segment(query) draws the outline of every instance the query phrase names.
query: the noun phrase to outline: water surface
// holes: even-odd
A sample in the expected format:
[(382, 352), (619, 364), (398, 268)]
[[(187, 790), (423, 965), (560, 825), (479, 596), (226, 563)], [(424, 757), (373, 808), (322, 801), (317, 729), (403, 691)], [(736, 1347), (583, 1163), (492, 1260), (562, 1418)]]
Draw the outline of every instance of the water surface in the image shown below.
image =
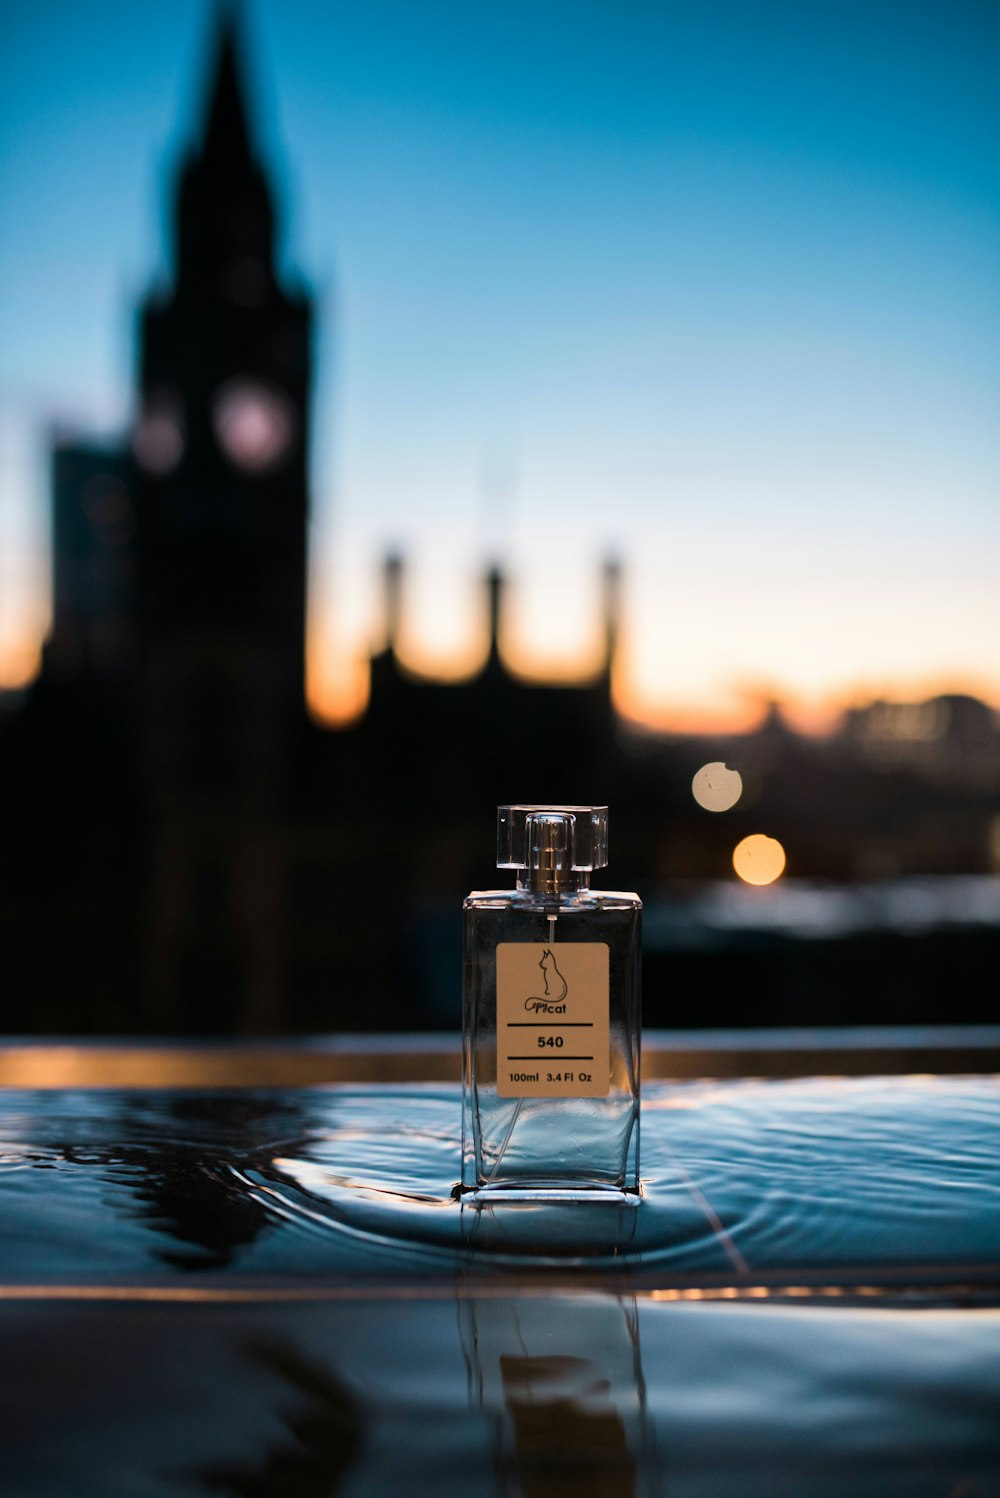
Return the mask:
[(8, 1490), (22, 1498), (178, 1498), (182, 1495), (524, 1494), (526, 1498), (796, 1494), (972, 1498), (1000, 1496), (1000, 1083), (990, 1077), (651, 1084), (643, 1094), (643, 1203), (588, 1226), (545, 1210), (469, 1217), (451, 1198), (459, 1151), (458, 1090), (448, 1086), (334, 1087), (278, 1091), (7, 1093), (0, 1123), (0, 1442)]

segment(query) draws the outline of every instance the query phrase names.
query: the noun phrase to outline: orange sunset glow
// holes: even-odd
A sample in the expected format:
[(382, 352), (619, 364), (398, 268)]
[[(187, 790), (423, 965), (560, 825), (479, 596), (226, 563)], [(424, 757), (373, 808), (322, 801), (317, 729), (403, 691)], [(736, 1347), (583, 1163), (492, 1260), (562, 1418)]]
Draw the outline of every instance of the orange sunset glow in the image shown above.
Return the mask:
[(28, 686), (38, 673), (41, 655), (41, 643), (36, 633), (14, 621), (5, 628), (0, 624), (0, 691), (18, 691)]
[[(829, 659), (823, 662), (822, 678), (811, 684), (793, 659), (785, 675), (778, 661), (764, 662), (757, 673), (726, 674), (723, 661), (706, 653), (702, 659), (703, 683), (694, 678), (690, 645), (681, 670), (673, 669), (667, 652), (655, 660), (635, 648), (634, 627), (623, 630), (612, 680), (614, 706), (623, 718), (641, 728), (677, 735), (743, 734), (757, 729), (771, 702), (779, 702), (785, 719), (796, 732), (817, 736), (831, 732), (845, 710), (874, 701), (915, 705), (952, 692), (974, 696), (1000, 711), (1000, 674), (985, 670), (907, 669), (894, 673), (835, 672)], [(306, 694), (312, 716), (332, 729), (359, 720), (368, 705), (370, 634), (319, 619), (310, 630), (306, 670)], [(421, 616), (407, 616), (396, 644), (400, 666), (416, 678), (455, 682), (470, 680), (483, 668), (489, 644), (484, 610), (476, 609), (467, 628), (459, 610), (446, 606), (436, 617), (427, 599)], [(581, 630), (582, 642), (577, 646), (564, 634), (555, 647), (542, 619), (517, 612), (500, 629), (500, 656), (505, 667), (517, 680), (576, 683), (592, 680), (602, 665), (602, 643), (599, 618)], [(0, 619), (0, 691), (20, 691), (30, 684), (39, 670), (43, 635), (34, 618), (15, 616), (9, 608)], [(385, 646), (375, 630), (375, 649)]]
[[(758, 729), (772, 702), (779, 703), (785, 721), (795, 732), (820, 737), (834, 730), (846, 710), (876, 701), (898, 704), (921, 704), (946, 694), (967, 694), (1000, 711), (1000, 681), (983, 673), (927, 673), (836, 684), (825, 694), (783, 692), (775, 676), (769, 683), (682, 695), (640, 679), (630, 664), (627, 636), (612, 678), (613, 703), (621, 717), (639, 728), (681, 736), (741, 735)], [(314, 718), (334, 729), (362, 718), (368, 703), (369, 669), (366, 652), (313, 632), (308, 653), (307, 698)], [(414, 633), (402, 641), (398, 656), (403, 669), (418, 679), (459, 682), (473, 678), (485, 663), (486, 641), (479, 630), (461, 650), (423, 646)], [(514, 678), (528, 682), (579, 683), (593, 679), (601, 663), (596, 647), (573, 659), (554, 660), (551, 651), (535, 648), (522, 637), (516, 648), (501, 647), (501, 661)]]

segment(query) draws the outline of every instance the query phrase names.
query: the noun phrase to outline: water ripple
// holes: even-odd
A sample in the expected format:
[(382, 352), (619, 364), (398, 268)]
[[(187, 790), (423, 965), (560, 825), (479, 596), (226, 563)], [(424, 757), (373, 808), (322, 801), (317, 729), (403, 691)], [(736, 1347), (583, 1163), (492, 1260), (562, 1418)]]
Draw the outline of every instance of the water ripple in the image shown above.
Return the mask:
[(0, 1238), (0, 1271), (13, 1281), (80, 1273), (81, 1262), (94, 1280), (148, 1276), (163, 1264), (181, 1272), (318, 1276), (464, 1274), (502, 1263), (619, 1266), (669, 1282), (784, 1283), (1000, 1282), (1000, 1128), (1000, 1080), (988, 1077), (653, 1083), (645, 1088), (642, 1131), (643, 1199), (637, 1208), (523, 1206), (471, 1212), (451, 1199), (459, 1168), (459, 1090), (451, 1085), (359, 1086), (211, 1094), (11, 1094), (0, 1145), (0, 1173), (8, 1231)]

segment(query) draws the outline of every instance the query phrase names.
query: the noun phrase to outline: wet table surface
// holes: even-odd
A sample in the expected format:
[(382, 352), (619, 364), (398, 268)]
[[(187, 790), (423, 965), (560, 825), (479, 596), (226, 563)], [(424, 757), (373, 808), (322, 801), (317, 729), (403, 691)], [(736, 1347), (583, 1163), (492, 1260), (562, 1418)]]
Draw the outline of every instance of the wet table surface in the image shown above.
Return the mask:
[(462, 1210), (449, 1195), (458, 1173), (459, 1093), (453, 1084), (171, 1091), (66, 1090), (0, 1093), (0, 1290), (4, 1493), (111, 1498), (178, 1495), (561, 1494), (885, 1494), (977, 1498), (1000, 1494), (1000, 1080), (989, 1076), (650, 1083), (643, 1099), (643, 1199), (638, 1208)]

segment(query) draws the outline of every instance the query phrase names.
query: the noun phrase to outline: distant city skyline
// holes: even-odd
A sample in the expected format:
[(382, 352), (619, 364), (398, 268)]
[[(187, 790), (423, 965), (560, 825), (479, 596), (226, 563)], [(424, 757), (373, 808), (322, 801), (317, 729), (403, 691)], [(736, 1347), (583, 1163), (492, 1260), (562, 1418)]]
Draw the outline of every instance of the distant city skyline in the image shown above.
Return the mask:
[[(627, 608), (615, 699), (629, 716), (665, 727), (745, 726), (763, 696), (787, 698), (803, 723), (854, 700), (968, 689), (1000, 707), (1000, 443), (994, 418), (1000, 389), (999, 106), (993, 92), (1000, 19), (988, 5), (848, 5), (829, 12), (780, 4), (700, 10), (545, 3), (491, 12), (381, 0), (357, 9), (258, 0), (245, 14), (262, 145), (282, 187), (284, 260), (320, 293), (309, 677), (314, 707), (334, 718), (360, 699), (359, 660), (378, 642), (382, 552), (402, 551), (411, 583), (400, 651), (416, 671), (470, 672), (487, 640), (478, 577), (495, 560), (511, 574), (507, 654), (522, 672), (581, 673), (597, 659), (599, 560), (611, 551), (625, 564)], [(162, 230), (204, 69), (212, 9), (184, 0), (166, 12), (104, 0), (83, 11), (61, 0), (6, 18), (0, 60), (0, 323), (0, 686), (29, 675), (47, 615), (45, 442), (52, 418), (115, 432), (130, 419), (135, 304), (166, 257)]]

